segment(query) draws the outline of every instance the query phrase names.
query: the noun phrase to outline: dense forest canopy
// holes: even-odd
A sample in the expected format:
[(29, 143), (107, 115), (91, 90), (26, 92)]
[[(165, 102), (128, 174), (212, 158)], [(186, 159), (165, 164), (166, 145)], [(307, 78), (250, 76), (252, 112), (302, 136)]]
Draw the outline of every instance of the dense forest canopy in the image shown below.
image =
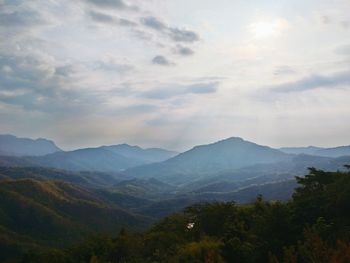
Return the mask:
[(264, 200), (262, 196), (258, 196), (253, 203), (246, 205), (239, 205), (234, 202), (218, 202), (194, 205), (187, 208), (182, 212), (166, 217), (146, 232), (131, 232), (123, 228), (117, 236), (96, 236), (70, 248), (57, 250), (37, 251), (33, 250), (25, 255), (21, 262), (153, 262), (248, 262), (270, 262), (274, 263), (313, 262), (326, 263), (330, 262), (343, 263), (350, 262), (350, 172), (327, 172), (310, 167), (309, 174), (304, 177), (297, 177), (298, 186), (291, 200), (287, 202), (269, 202)]

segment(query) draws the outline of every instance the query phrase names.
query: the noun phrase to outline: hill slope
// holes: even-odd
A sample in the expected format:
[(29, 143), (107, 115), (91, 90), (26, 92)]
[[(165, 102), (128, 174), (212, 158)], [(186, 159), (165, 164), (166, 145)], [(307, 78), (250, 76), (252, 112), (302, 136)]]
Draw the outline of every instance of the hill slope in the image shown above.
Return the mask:
[(9, 233), (14, 233), (17, 235), (30, 240), (34, 240), (36, 244), (44, 246), (60, 246), (79, 239), (84, 236), (97, 232), (115, 232), (124, 227), (135, 229), (141, 229), (146, 226), (149, 222), (147, 218), (133, 214), (116, 206), (104, 202), (92, 191), (67, 183), (55, 181), (40, 181), (29, 179), (21, 179), (19, 180), (9, 180), (0, 182), (0, 236), (5, 236)]
[(135, 179), (125, 180), (115, 184), (112, 188), (108, 189), (114, 193), (120, 193), (139, 197), (153, 199), (162, 199), (167, 196), (171, 196), (176, 191), (176, 187), (162, 182), (157, 180), (153, 178), (145, 179), (141, 179), (133, 178)]
[(25, 179), (48, 180), (58, 180), (62, 181), (92, 188), (98, 188), (109, 187), (126, 178), (121, 175), (120, 176), (107, 174), (99, 172), (70, 172), (63, 170), (51, 168), (39, 167), (0, 167), (0, 179)]

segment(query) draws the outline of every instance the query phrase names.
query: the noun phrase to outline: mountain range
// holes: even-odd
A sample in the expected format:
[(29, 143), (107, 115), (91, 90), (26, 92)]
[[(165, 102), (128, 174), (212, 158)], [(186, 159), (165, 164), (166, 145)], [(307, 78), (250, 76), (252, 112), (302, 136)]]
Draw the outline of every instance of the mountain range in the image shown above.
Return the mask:
[(263, 194), (267, 200), (289, 200), (296, 185), (295, 176), (305, 176), (308, 167), (316, 167), (323, 170), (334, 171), (344, 169), (344, 165), (350, 164), (350, 152), (348, 146), (329, 148), (312, 147), (286, 148), (277, 149), (247, 141), (241, 138), (233, 137), (210, 144), (197, 146), (182, 153), (156, 148), (145, 149), (125, 144), (79, 149), (71, 151), (62, 151), (51, 141), (43, 139), (36, 140), (19, 138), (9, 135), (1, 135), (0, 141), (0, 252), (14, 254), (31, 248), (60, 247), (64, 243), (73, 243), (89, 235), (106, 232), (114, 233), (124, 227), (131, 229), (143, 229), (163, 217), (179, 211), (192, 204), (216, 201), (235, 201), (241, 203), (248, 203), (255, 199), (258, 194)]
[(312, 146), (306, 147), (286, 147), (278, 149), (256, 144), (237, 137), (233, 137), (210, 144), (197, 146), (183, 153), (157, 148), (144, 149), (138, 146), (123, 144), (79, 149), (71, 151), (64, 151), (57, 147), (54, 142), (44, 139), (36, 139), (18, 138), (11, 135), (0, 135), (0, 166), (7, 166), (33, 167), (33, 166), (57, 168), (73, 171), (87, 171), (111, 173), (124, 173), (128, 176), (146, 178), (154, 177), (165, 182), (179, 184), (200, 180), (207, 176), (216, 175), (254, 165), (280, 163), (290, 163), (296, 155), (304, 154), (314, 156), (335, 158), (342, 156), (350, 156), (350, 146), (343, 146), (331, 148), (324, 148)]
[(103, 146), (95, 148), (86, 148), (69, 151), (64, 151), (60, 149), (51, 141), (40, 139), (35, 140), (19, 138), (11, 135), (0, 135), (0, 165), (5, 166), (21, 166), (30, 167), (34, 166), (49, 167), (74, 171), (95, 171), (115, 173), (124, 170), (128, 168), (155, 162), (160, 162), (170, 158), (178, 154), (177, 152), (156, 148), (142, 149), (141, 147), (124, 144), (107, 146)]
[(197, 146), (190, 150), (180, 154), (163, 162), (159, 163), (150, 164), (133, 168), (127, 170), (126, 174), (137, 177), (154, 177), (163, 181), (178, 184), (186, 183), (193, 180), (197, 180), (209, 175), (216, 174), (256, 164), (273, 163), (291, 160), (292, 156), (275, 149), (266, 146), (262, 146), (236, 137), (232, 137), (212, 144)]
[[(183, 187), (187, 189), (192, 185), (201, 186), (207, 182), (214, 183), (225, 181), (236, 181), (245, 180), (255, 177), (265, 176), (267, 181), (275, 175), (284, 175), (285, 180), (297, 174), (306, 172), (307, 167), (312, 166), (323, 168), (341, 168), (341, 166), (331, 167), (332, 159), (350, 155), (350, 146), (344, 146), (331, 148), (309, 147), (294, 147), (276, 149), (256, 144), (237, 137), (233, 137), (210, 144), (197, 146), (182, 153), (156, 148), (144, 149), (140, 147), (123, 144), (79, 149), (71, 151), (62, 151), (51, 141), (41, 139), (35, 140), (19, 138), (9, 135), (0, 136), (3, 141), (9, 138), (8, 142), (1, 144), (7, 147), (0, 148), (0, 152), (16, 152), (16, 156), (0, 156), (0, 166), (31, 167), (40, 167), (53, 168), (76, 172), (98, 172), (117, 175), (124, 179), (137, 178), (156, 178), (164, 183)], [(19, 156), (21, 146), (24, 141), (23, 148), (29, 153), (27, 146), (28, 140), (32, 146), (32, 156)], [(43, 140), (58, 151), (42, 155), (45, 147), (41, 149)]]
[(328, 148), (324, 148), (312, 146), (304, 147), (288, 147), (280, 148), (281, 151), (286, 153), (295, 154), (304, 154), (320, 156), (329, 157), (334, 157), (347, 156), (345, 155), (350, 156), (350, 145), (348, 146), (343, 146)]

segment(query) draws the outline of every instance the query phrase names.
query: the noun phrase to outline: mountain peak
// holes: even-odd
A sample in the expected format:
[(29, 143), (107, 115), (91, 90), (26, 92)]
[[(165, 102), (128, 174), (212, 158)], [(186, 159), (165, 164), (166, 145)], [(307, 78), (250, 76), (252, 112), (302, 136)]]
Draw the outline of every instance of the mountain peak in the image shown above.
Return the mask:
[(25, 138), (21, 138), (8, 134), (0, 135), (0, 155), (17, 156), (23, 156), (28, 155), (39, 156), (61, 151), (55, 144), (53, 141), (42, 138), (35, 139)]
[(281, 162), (289, 160), (290, 156), (276, 149), (256, 144), (252, 142), (246, 141), (239, 137), (232, 137), (210, 144), (197, 146), (189, 150), (161, 163), (138, 167), (127, 171), (131, 175), (145, 177), (154, 177), (168, 183), (182, 183), (197, 179), (204, 176), (217, 174), (241, 168), (258, 164), (264, 164)]
[(142, 148), (136, 145), (132, 145), (125, 143), (121, 143), (123, 144), (112, 145), (112, 147), (125, 148), (135, 149), (142, 150)]
[(218, 143), (221, 142), (249, 142), (240, 137), (229, 137), (229, 138), (218, 141)]

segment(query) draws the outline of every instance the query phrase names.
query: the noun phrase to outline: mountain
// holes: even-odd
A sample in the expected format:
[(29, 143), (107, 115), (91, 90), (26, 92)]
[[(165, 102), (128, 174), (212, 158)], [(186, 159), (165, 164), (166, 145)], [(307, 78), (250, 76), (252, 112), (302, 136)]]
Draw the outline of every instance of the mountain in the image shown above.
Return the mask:
[(350, 156), (350, 146), (342, 146), (330, 148), (325, 148), (310, 146), (306, 147), (286, 147), (280, 148), (280, 150), (286, 153), (295, 154), (304, 154), (320, 156), (328, 157), (332, 157), (334, 158), (344, 156)]
[(0, 155), (11, 156), (40, 156), (52, 153), (62, 151), (52, 141), (40, 138), (35, 140), (26, 138), (19, 138), (15, 136), (11, 135), (0, 135)]
[(100, 196), (93, 191), (69, 183), (54, 181), (40, 181), (29, 179), (21, 179), (19, 180), (8, 180), (0, 181), (0, 247), (15, 247), (18, 240), (23, 245), (24, 240), (32, 244), (45, 247), (54, 246), (65, 246), (70, 243), (75, 242), (88, 235), (99, 233), (117, 233), (121, 228), (126, 227), (130, 229), (142, 229), (149, 225), (150, 221), (148, 218), (131, 213), (117, 206), (102, 200)]
[[(45, 182), (50, 181), (58, 182), (59, 181), (78, 186), (79, 189), (83, 188), (88, 189), (89, 193), (94, 195), (95, 198), (108, 204), (116, 205), (127, 209), (132, 209), (152, 203), (152, 201), (147, 199), (143, 194), (147, 191), (160, 195), (168, 188), (161, 187), (167, 185), (153, 179), (146, 180), (130, 179), (120, 174), (114, 175), (98, 172), (72, 172), (53, 168), (37, 167), (0, 167), (0, 182), (10, 180), (31, 179), (37, 181), (41, 181)], [(137, 184), (143, 191), (138, 192), (134, 189)]]
[[(275, 184), (266, 184), (262, 186), (247, 188), (231, 193), (207, 195), (213, 202), (198, 203), (193, 205), (190, 199), (165, 200), (141, 209), (146, 213), (168, 216), (158, 222), (150, 229), (142, 233), (123, 231), (117, 236), (93, 238), (69, 248), (52, 250), (48, 252), (40, 250), (30, 252), (20, 262), (143, 262), (283, 262), (312, 262), (327, 263), (331, 262), (350, 263), (350, 237), (349, 228), (350, 216), (349, 209), (350, 187), (350, 172), (327, 172), (311, 168), (306, 177)], [(231, 198), (238, 193), (242, 200), (239, 205), (234, 202), (221, 202), (216, 200)], [(292, 196), (288, 202), (266, 201), (266, 195), (273, 200), (284, 200)], [(258, 192), (263, 193), (264, 197), (254, 195)], [(0, 251), (0, 258), (8, 250)], [(242, 205), (242, 201), (250, 203)], [(185, 208), (181, 205), (191, 205)], [(173, 212), (177, 214), (168, 215)]]
[(322, 150), (322, 148), (313, 146), (310, 146), (306, 147), (283, 147), (278, 149), (281, 151), (290, 154), (300, 154), (315, 155), (315, 154), (318, 150)]
[(232, 137), (212, 144), (197, 146), (190, 150), (180, 154), (170, 159), (160, 163), (151, 164), (133, 168), (126, 170), (126, 174), (137, 177), (144, 177), (148, 178), (153, 177), (167, 183), (180, 184), (200, 179), (200, 178), (226, 171), (256, 164), (272, 163), (290, 160), (292, 156), (275, 149), (266, 146), (262, 146), (236, 137)]
[(75, 171), (89, 171), (112, 172), (116, 172), (135, 166), (142, 164), (139, 160), (134, 159), (125, 157), (108, 150), (99, 148), (88, 148), (65, 152), (59, 152), (39, 157), (33, 157), (26, 159), (35, 163), (40, 166), (47, 167), (51, 167), (68, 170)]
[(161, 199), (167, 196), (172, 195), (172, 193), (176, 191), (176, 187), (162, 182), (154, 178), (144, 179), (133, 178), (129, 180), (124, 180), (115, 184), (114, 186), (108, 189), (114, 193), (121, 193), (134, 196), (146, 198), (159, 198)]
[[(115, 173), (128, 168), (151, 163), (163, 161), (177, 155), (177, 152), (169, 151), (157, 148), (143, 149), (137, 146), (132, 146), (125, 144), (119, 144), (121, 145), (103, 146), (96, 148), (85, 148), (72, 151), (57, 151), (44, 155), (32, 154), (32, 156), (27, 156), (8, 154), (5, 156), (0, 156), (0, 166), (16, 166), (31, 167), (36, 166), (49, 167), (74, 171), (91, 171), (110, 172)], [(7, 137), (2, 137), (5, 142)]]
[(350, 156), (350, 146), (338, 146), (340, 147), (329, 148), (321, 149), (315, 153), (315, 155), (331, 157), (337, 157), (346, 156)]
[(24, 179), (47, 180), (57, 180), (75, 184), (81, 186), (85, 186), (91, 188), (106, 188), (116, 184), (123, 180), (126, 180), (125, 176), (121, 175), (114, 175), (98, 172), (71, 172), (59, 169), (42, 167), (0, 167), (0, 180), (13, 179)]
[(230, 171), (228, 171), (192, 182), (179, 189), (181, 193), (192, 192), (196, 193), (207, 192), (225, 192), (232, 191), (254, 185), (260, 185), (270, 183), (279, 182), (292, 179), (296, 176), (304, 176), (308, 171), (308, 167), (314, 167), (328, 171), (346, 170), (343, 166), (350, 163), (350, 156), (346, 156), (335, 158), (307, 155), (297, 155), (288, 161), (265, 164), (258, 164), (237, 169)]
[(137, 160), (145, 164), (164, 161), (177, 155), (179, 153), (174, 151), (170, 151), (158, 148), (152, 148), (144, 149), (138, 146), (133, 146), (126, 144), (118, 144), (120, 145), (104, 146), (100, 147), (100, 148), (108, 150), (125, 157)]
[(44, 167), (62, 169), (72, 171), (84, 171), (112, 173), (117, 173), (127, 168), (128, 168), (144, 164), (144, 162), (137, 159), (128, 158), (105, 149), (99, 148), (87, 148), (71, 151), (63, 151), (41, 156), (26, 156), (22, 157), (6, 156), (0, 156), (0, 166), (23, 167)]

